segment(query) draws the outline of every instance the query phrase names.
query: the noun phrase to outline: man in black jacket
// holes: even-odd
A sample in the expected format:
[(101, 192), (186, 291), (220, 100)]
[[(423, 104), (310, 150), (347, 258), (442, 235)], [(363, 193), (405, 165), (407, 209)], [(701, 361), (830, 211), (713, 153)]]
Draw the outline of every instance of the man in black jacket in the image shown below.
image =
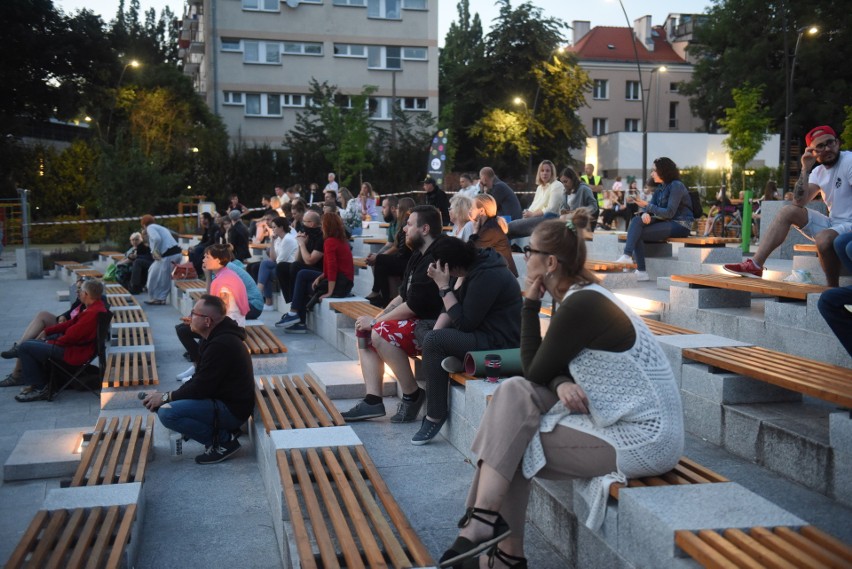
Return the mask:
[(146, 408), (157, 413), (164, 426), (204, 445), (206, 451), (194, 459), (199, 464), (213, 464), (227, 459), (240, 448), (240, 443), (233, 434), (252, 414), (254, 406), (254, 385), (252, 360), (244, 343), (246, 332), (227, 316), (224, 302), (216, 296), (204, 295), (195, 305), (190, 314), (192, 330), (203, 337), (199, 347), (200, 359), (192, 378), (175, 391), (150, 394), (142, 401)]
[(445, 225), (449, 225), (449, 200), (446, 193), (440, 188), (435, 180), (431, 176), (427, 176), (423, 182), (423, 187), (425, 194), (426, 204), (437, 208), (441, 215), (441, 223)]

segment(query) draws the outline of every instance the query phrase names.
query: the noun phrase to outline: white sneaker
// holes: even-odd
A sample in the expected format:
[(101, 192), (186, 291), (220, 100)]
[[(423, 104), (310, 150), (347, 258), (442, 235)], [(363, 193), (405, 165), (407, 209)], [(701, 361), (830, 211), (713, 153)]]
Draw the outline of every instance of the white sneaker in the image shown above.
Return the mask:
[(646, 271), (641, 271), (637, 270), (636, 272), (635, 270), (636, 280), (639, 282), (649, 281), (651, 279)]
[(195, 366), (193, 365), (188, 368), (188, 369), (181, 373), (176, 375), (176, 379), (181, 382), (187, 381), (194, 375), (195, 371)]
[(809, 284), (813, 284), (811, 273), (809, 271), (800, 269), (794, 269), (790, 275), (783, 279), (784, 282), (796, 283)]
[(622, 264), (624, 263), (633, 264), (633, 260), (631, 256), (625, 255), (621, 255), (615, 262), (615, 263)]
[(264, 304), (263, 311), (271, 311), (275, 309), (274, 305), (272, 304)]

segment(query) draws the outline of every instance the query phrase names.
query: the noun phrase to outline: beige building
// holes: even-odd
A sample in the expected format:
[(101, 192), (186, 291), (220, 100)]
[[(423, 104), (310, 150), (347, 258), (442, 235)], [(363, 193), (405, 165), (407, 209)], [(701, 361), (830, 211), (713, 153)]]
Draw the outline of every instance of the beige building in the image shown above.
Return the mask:
[(233, 141), (280, 148), (286, 133), (295, 125), (297, 113), (310, 104), (309, 95), (311, 78), (336, 86), (344, 95), (358, 95), (366, 85), (378, 88), (369, 101), (371, 119), (389, 124), (393, 100), (406, 111), (438, 113), (438, 0), (189, 0), (181, 27), (179, 46), (184, 71), (215, 113), (221, 116)]

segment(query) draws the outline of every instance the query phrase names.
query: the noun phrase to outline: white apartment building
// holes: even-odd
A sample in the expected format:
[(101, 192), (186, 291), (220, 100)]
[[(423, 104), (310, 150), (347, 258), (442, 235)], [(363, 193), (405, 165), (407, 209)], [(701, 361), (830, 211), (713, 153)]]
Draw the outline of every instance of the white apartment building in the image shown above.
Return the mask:
[(297, 113), (308, 105), (311, 79), (337, 86), (343, 95), (358, 95), (367, 85), (378, 88), (368, 103), (372, 120), (390, 122), (393, 100), (405, 111), (438, 113), (438, 0), (189, 0), (181, 27), (179, 46), (184, 73), (191, 77), (196, 89), (206, 100), (212, 111), (221, 116), (233, 141), (239, 140), (251, 146), (266, 144), (273, 148), (281, 148), (285, 134), (295, 126)]

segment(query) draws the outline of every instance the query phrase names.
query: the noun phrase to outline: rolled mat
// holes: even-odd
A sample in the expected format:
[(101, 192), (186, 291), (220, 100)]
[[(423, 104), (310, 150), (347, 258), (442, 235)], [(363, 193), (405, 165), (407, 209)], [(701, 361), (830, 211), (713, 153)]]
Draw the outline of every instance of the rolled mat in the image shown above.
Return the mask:
[(514, 349), (490, 350), (468, 352), (464, 358), (464, 363), (465, 373), (477, 377), (484, 377), (488, 375), (485, 365), (485, 357), (492, 354), (500, 356), (501, 360), (501, 368), (499, 376), (504, 377), (522, 375), (523, 371), (519, 348), (512, 348)]

